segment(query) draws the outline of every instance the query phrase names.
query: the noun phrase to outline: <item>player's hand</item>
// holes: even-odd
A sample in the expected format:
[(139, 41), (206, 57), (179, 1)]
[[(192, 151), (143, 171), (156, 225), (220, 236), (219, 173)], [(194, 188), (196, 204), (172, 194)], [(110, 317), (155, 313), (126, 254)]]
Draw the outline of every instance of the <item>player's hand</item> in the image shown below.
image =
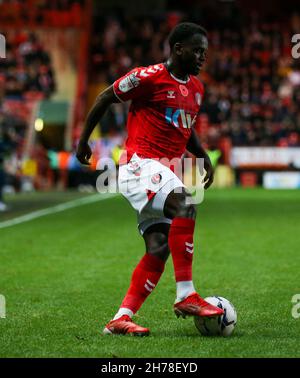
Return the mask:
[(89, 160), (92, 154), (91, 148), (87, 142), (80, 141), (77, 147), (77, 149), (76, 156), (80, 163), (84, 164), (85, 165), (90, 165), (90, 164)]
[(213, 182), (214, 178), (214, 171), (210, 160), (208, 156), (207, 155), (204, 159), (204, 168), (206, 172), (205, 175), (203, 182), (205, 182), (204, 188), (207, 189), (210, 187)]

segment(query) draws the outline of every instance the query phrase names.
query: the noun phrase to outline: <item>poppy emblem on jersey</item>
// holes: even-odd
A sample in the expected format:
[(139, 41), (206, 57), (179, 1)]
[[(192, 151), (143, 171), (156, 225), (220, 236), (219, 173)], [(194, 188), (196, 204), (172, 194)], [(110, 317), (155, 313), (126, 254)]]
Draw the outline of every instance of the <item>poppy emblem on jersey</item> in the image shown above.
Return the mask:
[(188, 95), (188, 89), (183, 85), (179, 85), (179, 87), (181, 94), (185, 97), (189, 96)]
[(138, 86), (141, 79), (140, 79), (136, 76), (137, 74), (137, 72), (135, 72), (131, 74), (122, 79), (119, 83), (119, 90), (124, 93), (125, 93), (132, 89), (133, 88)]
[(162, 178), (161, 174), (157, 173), (158, 174), (154, 174), (151, 179), (151, 181), (153, 184), (157, 184), (161, 182)]
[(201, 99), (202, 101), (201, 94), (197, 92), (195, 95), (195, 100), (198, 106), (202, 105), (201, 104)]
[(167, 98), (174, 99), (175, 97), (174, 92), (176, 91), (168, 91), (168, 93)]

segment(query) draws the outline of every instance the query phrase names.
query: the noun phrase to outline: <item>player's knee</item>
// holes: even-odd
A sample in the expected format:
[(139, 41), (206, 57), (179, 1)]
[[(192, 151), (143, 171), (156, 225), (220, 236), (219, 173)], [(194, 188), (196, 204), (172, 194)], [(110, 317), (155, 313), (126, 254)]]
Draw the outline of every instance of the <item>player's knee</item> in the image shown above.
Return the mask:
[(163, 245), (152, 247), (154, 248), (149, 248), (149, 250), (147, 252), (155, 256), (165, 262), (168, 258), (170, 253), (167, 241), (166, 243), (162, 244)]
[(155, 237), (148, 238), (146, 245), (147, 249), (147, 252), (151, 254), (164, 261), (168, 259), (169, 254), (168, 239), (167, 235), (159, 234), (160, 235), (155, 235)]

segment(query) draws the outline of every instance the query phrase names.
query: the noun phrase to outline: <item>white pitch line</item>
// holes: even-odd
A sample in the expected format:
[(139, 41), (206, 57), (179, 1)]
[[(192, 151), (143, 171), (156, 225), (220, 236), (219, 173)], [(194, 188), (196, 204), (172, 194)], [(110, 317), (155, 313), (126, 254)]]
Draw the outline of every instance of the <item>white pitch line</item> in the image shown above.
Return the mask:
[(82, 198), (81, 198), (56, 205), (52, 207), (35, 211), (25, 215), (8, 220), (0, 223), (0, 229), (16, 225), (33, 220), (34, 219), (59, 212), (60, 212), (83, 205), (91, 203), (105, 200), (116, 196), (116, 194), (105, 195), (103, 194), (101, 195), (97, 193), (97, 194)]

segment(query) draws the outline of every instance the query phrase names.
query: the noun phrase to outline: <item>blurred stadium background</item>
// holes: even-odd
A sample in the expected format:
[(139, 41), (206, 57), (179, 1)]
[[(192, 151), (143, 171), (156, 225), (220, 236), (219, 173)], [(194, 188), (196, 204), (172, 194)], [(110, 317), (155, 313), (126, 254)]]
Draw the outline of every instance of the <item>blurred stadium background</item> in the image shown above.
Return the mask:
[[(292, 57), (292, 35), (300, 33), (299, 0), (271, 1), (252, 0), (238, 1), (221, 0), (147, 1), (127, 0), (0, 0), (0, 33), (6, 37), (6, 58), (0, 58), (0, 250), (1, 257), (0, 292), (7, 297), (7, 326), (0, 322), (2, 342), (0, 356), (146, 356), (151, 349), (152, 356), (299, 356), (297, 327), (290, 315), (291, 296), (299, 291), (299, 242), (300, 136), (300, 60)], [(143, 250), (143, 243), (134, 232), (136, 225), (133, 211), (119, 197), (17, 226), (6, 228), (17, 216), (82, 197), (91, 197), (95, 190), (97, 159), (105, 157), (117, 158), (126, 136), (125, 124), (128, 104), (114, 104), (94, 131), (91, 140), (94, 153), (91, 168), (81, 167), (74, 154), (85, 117), (97, 94), (135, 66), (162, 62), (168, 54), (166, 38), (173, 25), (185, 20), (198, 22), (208, 29), (210, 43), (208, 60), (201, 75), (206, 91), (198, 132), (216, 167), (214, 189), (209, 190), (201, 212), (201, 226), (197, 228), (196, 239), (205, 253), (199, 257), (195, 266), (196, 277), (201, 277), (203, 295), (220, 291), (237, 305), (242, 331), (225, 345), (215, 340), (205, 340), (201, 349), (190, 325), (178, 325), (171, 312), (173, 279), (170, 264), (155, 297), (149, 299), (140, 315), (145, 325), (156, 329), (156, 341), (145, 341), (150, 349), (142, 349), (140, 341), (119, 342), (111, 339), (99, 351), (98, 328), (109, 320), (121, 299), (132, 270)], [(154, 316), (150, 310), (154, 304), (161, 309)], [(121, 276), (117, 275), (121, 261), (125, 261)], [(164, 303), (170, 303), (168, 313)]]
[[(6, 58), (0, 60), (0, 141), (2, 211), (7, 193), (14, 193), (72, 188), (95, 190), (95, 172), (81, 168), (73, 155), (86, 114), (98, 93), (133, 67), (163, 61), (168, 53), (166, 38), (171, 28), (180, 21), (189, 20), (203, 24), (209, 31), (210, 46), (208, 61), (200, 77), (207, 87), (198, 132), (216, 167), (215, 187), (229, 187), (237, 185), (243, 187), (300, 188), (300, 61), (291, 57), (292, 36), (300, 31), (300, 17), (297, 11), (297, 1), (274, 2), (248, 1), (172, 1), (162, 0), (141, 2), (65, 0), (50, 1), (42, 0), (1, 0), (0, 5), (0, 31), (6, 38)], [(94, 153), (92, 164), (94, 170), (99, 157), (116, 157), (126, 135), (125, 126), (128, 104), (115, 104), (105, 116), (91, 137)]]

